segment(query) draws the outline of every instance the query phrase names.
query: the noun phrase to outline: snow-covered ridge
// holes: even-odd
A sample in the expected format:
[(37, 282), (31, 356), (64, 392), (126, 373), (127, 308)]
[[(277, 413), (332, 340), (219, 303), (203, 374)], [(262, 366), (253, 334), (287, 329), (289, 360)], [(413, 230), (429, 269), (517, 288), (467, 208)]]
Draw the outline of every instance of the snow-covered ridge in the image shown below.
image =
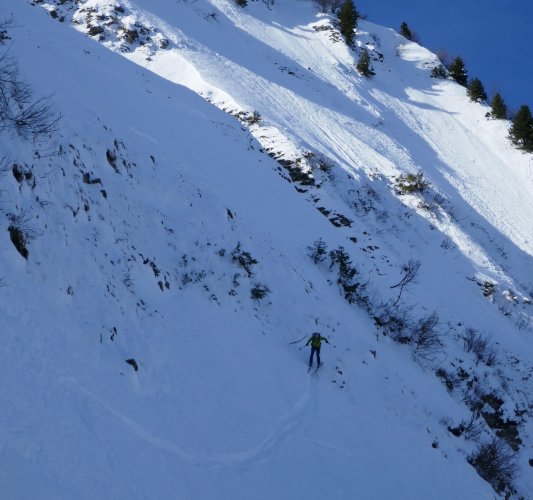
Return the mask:
[[(370, 48), (377, 77), (366, 82), (353, 71), (356, 54), (339, 42), (329, 18), (317, 17), (311, 2), (277, 3), (271, 11), (259, 1), (242, 10), (229, 1), (167, 2), (89, 2), (42, 3), (59, 25), (28, 5), (13, 8), (23, 27), (13, 31), (13, 46), (22, 68), (44, 94), (55, 91), (54, 101), (64, 116), (60, 132), (46, 148), (52, 155), (34, 155), (40, 148), (1, 137), (3, 148), (36, 177), (36, 185), (5, 176), (3, 216), (24, 208), (41, 234), (30, 243), (27, 264), (12, 246), (2, 251), (4, 292), (10, 295), (2, 329), (10, 332), (3, 354), (8, 376), (2, 394), (14, 409), (3, 417), (5, 484), (29, 498), (35, 490), (20, 480), (23, 468), (54, 498), (142, 497), (157, 492), (161, 498), (231, 498), (353, 498), (354, 491), (366, 498), (424, 498), (439, 491), (443, 498), (491, 498), (491, 491), (464, 459), (479, 446), (460, 431), (460, 421), (468, 422), (478, 403), (479, 443), (498, 433), (517, 448), (518, 467), (527, 472), (531, 439), (530, 403), (531, 267), (530, 160), (508, 146), (504, 124), (484, 119), (485, 107), (468, 102), (461, 87), (428, 78), (434, 55), (383, 28), (363, 22), (356, 41)], [(403, 292), (402, 300), (413, 324), (437, 311), (444, 349), (422, 369), (411, 360), (411, 350), (382, 335), (396, 336), (390, 324), (378, 329), (363, 307), (347, 304), (328, 259), (314, 266), (306, 249), (321, 237), (330, 249), (346, 248), (376, 314), (379, 304), (396, 302), (403, 265), (412, 259), (422, 264), (416, 282)], [(306, 355), (293, 343), (318, 327), (336, 346), (323, 354), (327, 365), (310, 381), (303, 370)], [(430, 186), (423, 193), (401, 194), (400, 176), (422, 171)], [(137, 67), (68, 29), (69, 22), (106, 46), (137, 63)], [(322, 481), (307, 485), (307, 475), (328, 462)], [(487, 350), (479, 356), (467, 341), (490, 338)], [(524, 473), (514, 483), (523, 496), (531, 487)], [(89, 451), (79, 463), (70, 463), (79, 444)], [(240, 122), (213, 109), (205, 100), (238, 117)], [(29, 398), (17, 397), (16, 387), (23, 387)], [(22, 349), (16, 332), (27, 332)], [(202, 99), (173, 83), (187, 86)], [(495, 345), (497, 360), (488, 357)], [(43, 421), (32, 421), (35, 410)]]

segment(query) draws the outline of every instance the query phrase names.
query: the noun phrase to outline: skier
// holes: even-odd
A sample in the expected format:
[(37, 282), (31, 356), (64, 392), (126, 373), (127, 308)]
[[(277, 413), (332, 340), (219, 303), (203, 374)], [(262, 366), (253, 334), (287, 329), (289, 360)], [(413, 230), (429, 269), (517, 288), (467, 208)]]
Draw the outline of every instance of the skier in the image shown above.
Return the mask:
[(320, 355), (321, 342), (324, 341), (329, 344), (328, 338), (322, 337), (318, 332), (314, 332), (305, 345), (308, 346), (311, 342), (311, 352), (309, 360), (309, 367), (311, 367), (313, 363), (313, 356), (316, 352), (317, 363), (317, 367), (321, 366)]

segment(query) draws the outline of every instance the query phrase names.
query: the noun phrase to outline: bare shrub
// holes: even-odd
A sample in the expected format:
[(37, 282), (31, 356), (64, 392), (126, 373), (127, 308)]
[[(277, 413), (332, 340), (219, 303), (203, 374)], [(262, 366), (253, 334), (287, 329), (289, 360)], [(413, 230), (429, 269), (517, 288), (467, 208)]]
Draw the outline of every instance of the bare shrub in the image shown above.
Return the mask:
[(488, 350), (485, 357), (484, 361), (486, 365), (490, 367), (496, 365), (499, 361), (499, 357), (498, 352), (495, 346), (491, 345)]
[(403, 344), (407, 344), (411, 342), (411, 336), (410, 334), (413, 320), (409, 310), (405, 308), (400, 308), (392, 306), (388, 303), (381, 303), (374, 307), (373, 318), (376, 325), (381, 328), (385, 329), (386, 333), (390, 335), (393, 340)]
[(26, 260), (30, 254), (26, 246), (29, 242), (37, 237), (43, 235), (32, 225), (32, 216), (24, 210), (17, 214), (8, 214), (8, 218), (12, 222), (8, 228), (10, 235), (10, 239), (17, 250)]
[(499, 494), (507, 490), (512, 490), (512, 481), (517, 471), (517, 466), (515, 458), (509, 447), (501, 440), (494, 438), (491, 442), (481, 445), (475, 453), (468, 457), (468, 461), (476, 470), (481, 477), (491, 484), (491, 485)]
[(49, 97), (34, 99), (31, 86), (20, 78), (16, 60), (4, 52), (0, 57), (0, 132), (8, 130), (16, 130), (19, 135), (26, 139), (35, 139), (41, 136), (51, 134), (55, 129), (60, 117), (53, 112), (49, 103)]
[(26, 210), (22, 210), (17, 214), (8, 214), (8, 217), (12, 224), (24, 232), (26, 238), (30, 241), (42, 235), (40, 231), (35, 228), (32, 222), (33, 218)]
[(480, 437), (484, 430), (484, 426), (478, 415), (473, 412), (470, 421), (462, 421), (462, 425), (464, 429), (464, 434), (467, 439), (475, 441)]
[(472, 328), (468, 328), (463, 339), (464, 343), (464, 350), (467, 352), (471, 352), (475, 355), (477, 360), (482, 362), (489, 366), (495, 365), (498, 361), (498, 352), (496, 347), (491, 342), (491, 337), (487, 335), (484, 336)]
[[(525, 330), (529, 325), (531, 321), (531, 317), (527, 314), (523, 312), (519, 312), (516, 319), (515, 324), (519, 330)], [(524, 303), (529, 304), (529, 299), (524, 299)], [(0, 173), (1, 175), (1, 171), (0, 169)]]
[(420, 261), (416, 260), (410, 260), (405, 264), (403, 265), (402, 270), (404, 274), (401, 280), (396, 284), (390, 287), (392, 289), (399, 287), (399, 294), (393, 306), (397, 305), (401, 297), (403, 290), (410, 284), (414, 284), (419, 270), (421, 266)]
[(253, 265), (257, 264), (257, 260), (252, 257), (250, 253), (241, 249), (241, 243), (239, 242), (236, 247), (232, 252), (232, 260), (240, 265), (246, 272), (249, 278), (253, 274), (252, 269)]
[[(455, 383), (456, 381), (454, 377), (450, 374), (443, 368), (441, 366), (436, 372), (437, 377), (442, 378), (444, 381), (446, 386), (449, 391), (453, 391), (455, 387)], [(457, 428), (449, 428), (450, 432), (457, 436), (461, 435), (462, 430), (459, 425)]]
[(462, 420), (458, 426), (454, 427), (448, 427), (448, 430), (454, 435), (458, 437), (462, 435), (466, 438), (470, 440), (477, 440), (481, 435), (484, 429), (483, 423), (480, 418), (480, 411), (473, 411), (469, 420)]
[(415, 325), (412, 332), (411, 339), (414, 350), (414, 355), (418, 360), (433, 361), (438, 353), (442, 349), (443, 345), (441, 340), (441, 336), (437, 329), (439, 318), (438, 314), (434, 311), (426, 317), (419, 320)]

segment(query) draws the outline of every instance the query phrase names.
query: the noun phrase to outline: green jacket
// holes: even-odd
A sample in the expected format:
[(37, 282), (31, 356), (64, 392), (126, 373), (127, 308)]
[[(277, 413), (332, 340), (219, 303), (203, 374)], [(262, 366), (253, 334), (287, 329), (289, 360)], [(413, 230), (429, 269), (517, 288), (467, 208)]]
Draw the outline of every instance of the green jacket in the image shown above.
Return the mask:
[(306, 345), (310, 345), (308, 344), (311, 343), (311, 346), (316, 349), (320, 349), (321, 345), (321, 342), (324, 341), (329, 344), (329, 343), (328, 339), (319, 335), (317, 336), (316, 337), (314, 333), (309, 339), (306, 344)]

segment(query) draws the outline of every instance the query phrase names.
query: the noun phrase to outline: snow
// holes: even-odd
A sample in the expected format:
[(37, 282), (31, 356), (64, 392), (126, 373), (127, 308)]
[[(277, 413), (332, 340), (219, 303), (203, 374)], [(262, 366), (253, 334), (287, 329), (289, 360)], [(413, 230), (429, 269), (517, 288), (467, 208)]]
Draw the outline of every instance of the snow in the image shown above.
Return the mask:
[[(476, 389), (502, 397), (504, 418), (520, 421), (518, 493), (526, 497), (533, 487), (528, 471), (533, 430), (527, 412), (520, 419), (514, 410), (528, 410), (531, 391), (531, 270), (533, 222), (531, 157), (512, 148), (505, 136), (508, 123), (486, 120), (487, 105), (469, 102), (461, 86), (428, 77), (436, 56), (385, 28), (363, 21), (355, 41), (370, 48), (376, 77), (367, 81), (354, 71), (357, 53), (331, 38), (329, 17), (318, 15), (311, 1), (252, 3), (244, 10), (225, 0), (122, 2), (124, 13), (114, 12), (115, 2), (94, 0), (61, 5), (18, 2), (3, 11), (16, 19), (9, 51), (38, 96), (48, 95), (62, 118), (50, 142), (31, 144), (8, 132), (0, 136), (0, 146), (9, 159), (33, 170), (37, 186), (17, 182), (8, 171), (1, 179), (0, 214), (6, 243), (0, 249), (1, 358), (0, 485), (12, 499), (41, 498), (364, 499), (493, 498), (496, 494), (465, 460), (477, 444), (447, 430), (470, 418), (464, 382), (449, 393), (434, 369), (463, 367), (477, 377)], [(416, 318), (438, 310), (445, 349), (432, 364), (416, 362), (412, 350), (383, 334), (363, 308), (345, 302), (327, 261), (316, 267), (308, 256), (308, 247), (321, 237), (331, 249), (344, 245), (376, 300), (395, 300), (402, 267), (410, 258), (422, 262), (419, 279), (402, 293), (405, 305)], [(84, 35), (86, 7), (118, 17), (130, 30), (141, 24), (157, 40), (170, 40), (166, 50), (153, 43), (123, 45), (113, 23), (101, 43)], [(492, 336), (500, 357), (496, 366), (486, 366), (464, 351), (462, 337), (467, 326)], [(8, 240), (9, 214), (26, 210), (38, 236), (30, 242), (27, 262)], [(324, 366), (315, 374), (307, 374), (305, 340), (316, 328), (332, 342), (321, 350)], [(394, 177), (422, 170), (431, 187), (424, 195), (397, 195)], [(287, 182), (288, 173), (264, 151), (312, 170), (315, 186)], [(231, 256), (239, 246), (257, 261), (249, 274)], [(303, 157), (306, 150), (322, 156), (334, 165), (328, 175)], [(230, 114), (260, 112), (261, 121), (248, 127)], [(256, 284), (266, 285), (271, 291), (262, 301), (250, 298), (250, 290)], [(484, 280), (497, 284), (493, 297), (482, 296)], [(328, 220), (337, 213), (351, 220), (338, 228)], [(53, 8), (67, 17), (60, 24), (45, 11)], [(125, 362), (135, 358), (138, 372)]]

